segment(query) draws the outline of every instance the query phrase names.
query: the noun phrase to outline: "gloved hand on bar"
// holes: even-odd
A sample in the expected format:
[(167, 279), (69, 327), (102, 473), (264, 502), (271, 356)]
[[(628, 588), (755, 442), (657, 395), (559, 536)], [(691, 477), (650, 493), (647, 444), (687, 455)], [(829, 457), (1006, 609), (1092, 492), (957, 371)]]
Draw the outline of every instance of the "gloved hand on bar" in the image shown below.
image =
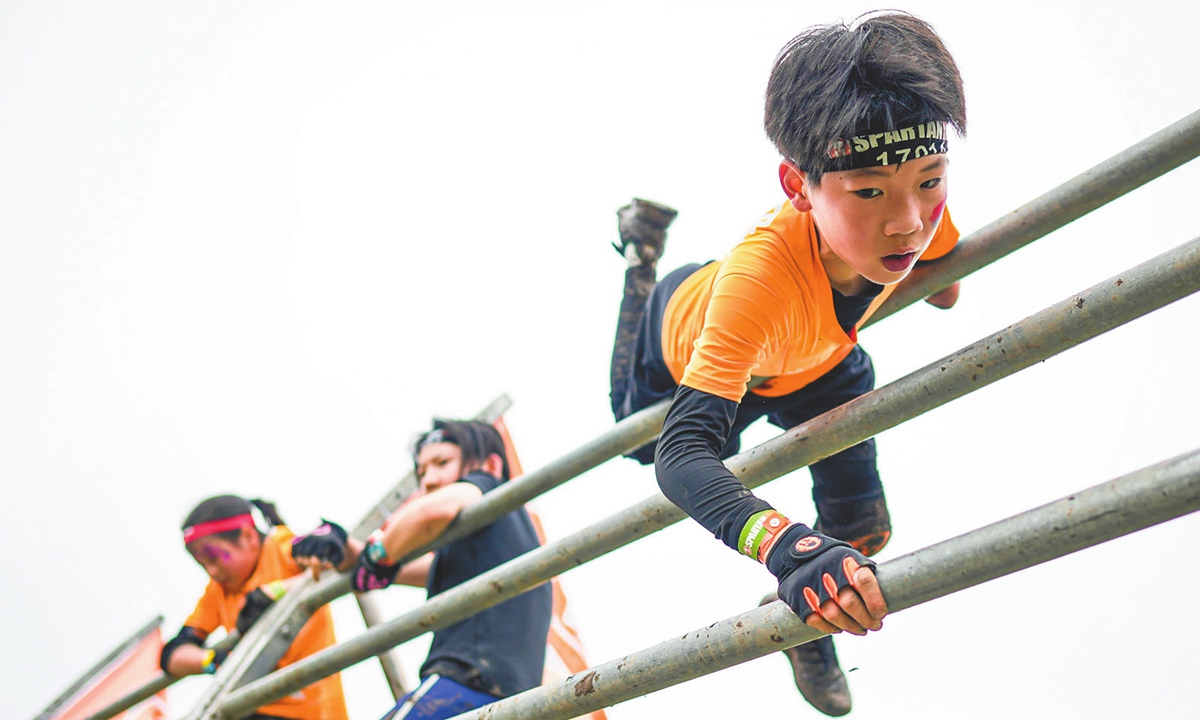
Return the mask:
[(351, 578), (351, 586), (357, 592), (364, 592), (386, 588), (394, 582), (403, 564), (389, 560), (381, 542), (378, 537), (374, 535), (367, 543), (363, 551), (359, 554), (356, 567)]
[(844, 630), (857, 635), (864, 635), (870, 630), (879, 630), (887, 608), (873, 571), (877, 565), (847, 543), (824, 535), (801, 524), (794, 524), (782, 532), (766, 558), (767, 569), (779, 580), (779, 596), (807, 624), (823, 632), (834, 633)]

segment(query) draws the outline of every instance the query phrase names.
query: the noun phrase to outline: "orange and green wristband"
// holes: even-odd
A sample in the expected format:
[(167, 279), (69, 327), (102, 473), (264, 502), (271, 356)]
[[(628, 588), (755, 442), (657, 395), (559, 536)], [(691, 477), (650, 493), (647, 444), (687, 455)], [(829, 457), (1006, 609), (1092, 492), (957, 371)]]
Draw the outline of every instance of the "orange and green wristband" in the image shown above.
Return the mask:
[(780, 534), (792, 524), (786, 517), (774, 510), (763, 510), (751, 516), (745, 524), (739, 536), (738, 550), (743, 554), (760, 562), (764, 562), (769, 551)]

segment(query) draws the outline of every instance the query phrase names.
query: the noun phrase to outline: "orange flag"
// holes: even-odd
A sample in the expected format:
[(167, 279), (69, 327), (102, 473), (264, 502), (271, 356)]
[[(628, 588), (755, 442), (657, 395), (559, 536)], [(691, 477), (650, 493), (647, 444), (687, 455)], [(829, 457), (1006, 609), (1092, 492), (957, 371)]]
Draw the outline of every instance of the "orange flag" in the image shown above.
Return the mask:
[[(37, 720), (81, 720), (117, 701), (161, 675), (159, 660), (163, 644), (160, 628), (161, 616), (132, 637), (79, 680), (37, 718)], [(165, 690), (115, 716), (113, 720), (167, 720)]]
[[(582, 644), (577, 631), (567, 619), (567, 598), (557, 577), (551, 580), (552, 598), (552, 618), (547, 640), (547, 651), (543, 682), (558, 680), (585, 670), (589, 667), (583, 653)], [(510, 434), (502, 417), (493, 422), (504, 442), (511, 478), (519, 477), (523, 472)], [(532, 520), (541, 544), (546, 544), (546, 537), (539, 517), (533, 509), (527, 505), (526, 509)], [(608, 720), (603, 709), (579, 717), (585, 720)]]

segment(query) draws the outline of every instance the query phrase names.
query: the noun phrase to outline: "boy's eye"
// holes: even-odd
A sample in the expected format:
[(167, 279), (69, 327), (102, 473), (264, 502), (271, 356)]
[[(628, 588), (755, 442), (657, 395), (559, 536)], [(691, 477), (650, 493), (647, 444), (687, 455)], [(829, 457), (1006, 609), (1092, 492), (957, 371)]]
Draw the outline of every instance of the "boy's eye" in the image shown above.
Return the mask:
[(921, 186), (924, 189), (932, 189), (936, 187), (941, 184), (942, 178), (940, 177), (936, 177), (928, 180), (922, 183)]
[(853, 191), (853, 193), (862, 198), (869, 199), (881, 195), (882, 191), (877, 188), (868, 188)]

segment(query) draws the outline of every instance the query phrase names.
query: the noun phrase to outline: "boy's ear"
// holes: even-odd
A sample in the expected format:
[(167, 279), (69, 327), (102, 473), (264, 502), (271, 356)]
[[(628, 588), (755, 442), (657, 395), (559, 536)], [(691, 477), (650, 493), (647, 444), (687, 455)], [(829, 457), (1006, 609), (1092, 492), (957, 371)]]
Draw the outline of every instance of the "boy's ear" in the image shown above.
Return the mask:
[(497, 478), (503, 479), (503, 459), (497, 453), (492, 453), (484, 460), (480, 468), (484, 472)]
[(782, 188), (797, 211), (808, 212), (813, 208), (808, 196), (808, 186), (806, 173), (789, 160), (782, 160), (779, 167), (779, 177)]

